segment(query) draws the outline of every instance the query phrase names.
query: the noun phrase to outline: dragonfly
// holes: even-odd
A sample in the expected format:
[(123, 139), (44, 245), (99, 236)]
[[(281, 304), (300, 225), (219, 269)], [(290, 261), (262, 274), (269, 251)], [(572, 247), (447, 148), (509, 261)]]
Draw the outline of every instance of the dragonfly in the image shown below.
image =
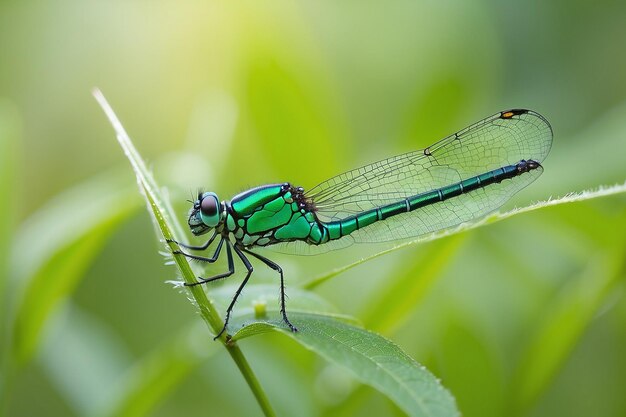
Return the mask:
[[(542, 163), (550, 151), (553, 134), (549, 121), (537, 112), (525, 109), (510, 109), (487, 117), (425, 148), (381, 160), (337, 175), (308, 190), (287, 182), (259, 186), (241, 193), (228, 200), (220, 200), (215, 192), (199, 192), (189, 213), (188, 226), (194, 236), (210, 234), (210, 238), (199, 247), (177, 242), (180, 249), (173, 252), (198, 261), (215, 263), (225, 249), (229, 270), (207, 278), (199, 277), (195, 283), (184, 283), (188, 286), (206, 284), (235, 275), (235, 254), (247, 271), (227, 308), (224, 324), (216, 339), (226, 331), (234, 305), (254, 271), (249, 257), (255, 258), (278, 273), (280, 280), (280, 313), (285, 324), (293, 331), (298, 330), (290, 321), (286, 311), (283, 269), (275, 262), (254, 250), (264, 247), (272, 247), (292, 253), (316, 253), (348, 246), (354, 243), (372, 243), (411, 238), (449, 228), (483, 216), (499, 208), (515, 194), (537, 179), (543, 171)], [(211, 256), (196, 255), (182, 250), (206, 251), (217, 241)]]

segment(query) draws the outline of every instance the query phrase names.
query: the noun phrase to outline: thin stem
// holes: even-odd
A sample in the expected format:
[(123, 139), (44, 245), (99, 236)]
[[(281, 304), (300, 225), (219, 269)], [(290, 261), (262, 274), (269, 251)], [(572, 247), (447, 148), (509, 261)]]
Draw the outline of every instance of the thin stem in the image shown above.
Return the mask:
[[(131, 163), (137, 177), (141, 191), (144, 196), (162, 234), (172, 252), (181, 248), (174, 243), (171, 228), (166, 218), (167, 212), (160, 197), (159, 188), (141, 158), (124, 129), (121, 123), (100, 91), (96, 89), (93, 94), (112, 124), (117, 135), (117, 139)], [(266, 417), (274, 417), (275, 414), (264, 391), (246, 359), (236, 342), (229, 340), (224, 332), (218, 339), (226, 348), (248, 384)], [(224, 324), (213, 304), (209, 301), (202, 286), (187, 287), (200, 311), (202, 317), (214, 334), (218, 334), (222, 328)], [(196, 282), (196, 276), (184, 256), (180, 254), (175, 254), (174, 259), (185, 282), (190, 284)]]
[[(274, 417), (275, 415), (268, 398), (240, 348), (234, 341), (229, 341), (225, 332), (218, 339), (224, 345), (245, 379), (263, 412), (268, 417)], [(202, 286), (188, 287), (197, 305), (204, 320), (212, 330), (214, 334), (218, 334), (222, 329), (224, 324), (213, 305), (208, 299)], [(173, 237), (169, 228), (163, 217), (159, 215), (159, 210), (151, 196), (144, 187), (146, 197), (154, 212), (157, 217), (157, 221), (166, 241), (170, 241), (169, 245), (171, 249), (179, 249), (171, 247), (175, 244), (171, 241)], [(181, 254), (176, 254), (174, 258), (185, 282), (192, 283), (196, 282), (196, 277), (185, 257)]]
[(226, 346), (226, 348), (250, 387), (265, 416), (270, 417), (276, 416), (267, 397), (258, 380), (249, 365), (245, 357), (236, 342), (231, 341)]

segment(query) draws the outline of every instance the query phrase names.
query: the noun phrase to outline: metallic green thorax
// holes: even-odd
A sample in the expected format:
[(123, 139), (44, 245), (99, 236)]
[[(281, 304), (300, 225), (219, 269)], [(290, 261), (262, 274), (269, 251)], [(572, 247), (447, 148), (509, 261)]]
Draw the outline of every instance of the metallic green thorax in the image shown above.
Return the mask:
[(252, 189), (236, 196), (229, 202), (224, 202), (226, 214), (222, 229), (218, 228), (218, 232), (226, 231), (245, 247), (260, 246), (265, 246), (282, 242), (301, 240), (311, 244), (319, 244), (328, 241), (328, 235), (323, 226), (318, 220), (314, 213), (314, 208), (311, 202), (307, 201), (303, 194), (304, 190), (299, 187), (294, 187), (287, 183), (262, 186)]

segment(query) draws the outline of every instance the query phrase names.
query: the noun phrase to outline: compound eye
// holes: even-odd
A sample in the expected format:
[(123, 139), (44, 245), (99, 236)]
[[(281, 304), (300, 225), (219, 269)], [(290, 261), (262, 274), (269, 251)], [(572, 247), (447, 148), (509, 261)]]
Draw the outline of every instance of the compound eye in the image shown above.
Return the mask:
[(201, 201), (200, 206), (200, 212), (202, 219), (203, 223), (210, 227), (215, 227), (219, 222), (219, 208), (220, 206), (219, 201), (216, 195), (212, 193), (205, 193)]
[(202, 212), (205, 216), (214, 216), (216, 215), (218, 211), (217, 200), (212, 196), (206, 196), (201, 202), (200, 208)]

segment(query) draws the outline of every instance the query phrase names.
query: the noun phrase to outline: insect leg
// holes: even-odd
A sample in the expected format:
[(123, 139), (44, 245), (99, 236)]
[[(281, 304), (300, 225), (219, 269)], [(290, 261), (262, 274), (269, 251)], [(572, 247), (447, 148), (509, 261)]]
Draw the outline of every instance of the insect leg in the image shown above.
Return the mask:
[[(166, 240), (166, 242), (171, 243), (169, 242), (175, 243), (179, 246), (187, 249), (200, 251), (205, 250), (209, 247), (214, 240), (218, 234), (218, 232), (214, 230), (214, 232), (210, 239), (204, 244), (199, 246), (188, 245), (184, 243), (169, 239)], [(175, 251), (172, 253), (177, 254), (185, 254), (181, 251)]]
[(198, 261), (205, 262), (214, 263), (218, 258), (223, 245), (226, 239), (227, 238), (223, 237), (222, 238), (218, 244), (214, 253), (212, 257), (211, 258), (194, 255), (189, 254), (181, 251), (174, 251), (173, 254), (181, 254), (190, 259), (193, 259)]
[(234, 250), (239, 257), (243, 263), (247, 270), (247, 274), (242, 282), (236, 291), (234, 296), (226, 311), (226, 316), (223, 329), (213, 338), (216, 339), (226, 330), (230, 318), (231, 312), (241, 292), (247, 283), (253, 271), (253, 268), (250, 262), (241, 250), (235, 245), (233, 245)]
[(197, 282), (191, 284), (187, 283), (183, 284), (186, 286), (194, 286), (203, 284), (226, 278), (234, 274), (235, 271), (233, 258), (231, 250), (231, 245), (230, 241), (226, 240), (226, 245), (228, 264), (228, 272), (221, 273), (209, 278), (205, 278), (199, 277)]
[(243, 249), (244, 252), (258, 259), (272, 269), (276, 271), (280, 274), (280, 298), (281, 308), (280, 310), (282, 317), (285, 322), (293, 332), (297, 332), (297, 329), (289, 320), (286, 313), (285, 300), (285, 288), (284, 284), (283, 271), (281, 267), (277, 264), (271, 260), (263, 256), (250, 251), (246, 249)]

